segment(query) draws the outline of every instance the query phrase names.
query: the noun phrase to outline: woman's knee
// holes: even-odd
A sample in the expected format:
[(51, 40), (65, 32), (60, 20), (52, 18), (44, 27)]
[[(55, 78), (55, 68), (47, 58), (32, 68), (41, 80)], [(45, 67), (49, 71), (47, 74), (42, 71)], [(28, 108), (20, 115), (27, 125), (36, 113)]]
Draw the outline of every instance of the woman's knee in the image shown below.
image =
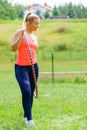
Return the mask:
[(29, 96), (27, 97), (31, 96), (31, 89), (29, 84), (24, 83), (23, 82), (20, 86), (22, 93), (24, 96)]

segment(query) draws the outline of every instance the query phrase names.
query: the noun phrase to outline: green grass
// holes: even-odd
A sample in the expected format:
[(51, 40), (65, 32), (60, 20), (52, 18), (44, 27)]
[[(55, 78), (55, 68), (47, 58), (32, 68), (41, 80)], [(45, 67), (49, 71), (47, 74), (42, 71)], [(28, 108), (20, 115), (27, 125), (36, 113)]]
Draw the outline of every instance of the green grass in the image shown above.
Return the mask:
[[(55, 71), (86, 71), (87, 69), (87, 59), (86, 61), (87, 53), (87, 34), (87, 20), (85, 19), (82, 20), (76, 19), (63, 20), (65, 19), (61, 20), (41, 20), (40, 28), (34, 33), (36, 34), (38, 38), (38, 42), (39, 46), (37, 54), (37, 59), (40, 67), (40, 71), (51, 71), (51, 54), (54, 53)], [(3, 64), (11, 65), (15, 62), (16, 54), (11, 51), (11, 44), (13, 35), (17, 29), (21, 28), (22, 22), (21, 20), (9, 21), (5, 20), (7, 21), (0, 20), (0, 31), (2, 32), (0, 36), (0, 69), (2, 69)], [(55, 31), (55, 30), (60, 27), (64, 27), (68, 29), (64, 32), (60, 33)], [(59, 47), (61, 50), (61, 48), (66, 49), (63, 51), (59, 50)]]
[[(67, 82), (61, 83), (57, 83), (53, 84), (50, 82), (45, 84), (45, 83), (40, 82), (38, 83), (39, 87), (39, 97), (38, 99), (34, 99), (33, 113), (33, 117), (35, 121), (35, 127), (31, 129), (34, 130), (87, 130), (87, 85), (84, 83), (78, 83), (80, 84), (74, 83), (65, 83)], [(1, 71), (0, 74), (0, 130), (25, 130), (30, 129), (24, 124), (23, 119), (23, 111), (21, 103), (21, 94), (13, 72), (9, 71)]]
[[(87, 130), (87, 84), (86, 86), (87, 81), (86, 77), (81, 76), (79, 77), (77, 76), (70, 79), (70, 78), (63, 77), (59, 76), (61, 77), (56, 77), (55, 82), (54, 84), (50, 83), (52, 82), (50, 78), (49, 77), (45, 79), (39, 80), (38, 84), (39, 86), (39, 98), (34, 100), (33, 113), (33, 117), (35, 121), (35, 127), (31, 129), (34, 130)], [(55, 72), (80, 71), (87, 71), (87, 59), (86, 61), (87, 53), (86, 51), (87, 47), (86, 43), (87, 39), (87, 21), (86, 19), (80, 20), (73, 20), (68, 19), (70, 20), (45, 20), (41, 21), (41, 24), (39, 30), (35, 33), (38, 37), (39, 43), (39, 49), (37, 53), (37, 58), (40, 70), (40, 72), (51, 72), (52, 69), (51, 56), (52, 51), (54, 54), (54, 68)], [(0, 31), (2, 32), (0, 36), (0, 92), (0, 130), (29, 130), (29, 127), (26, 126), (23, 121), (23, 111), (21, 103), (21, 94), (16, 80), (13, 72), (15, 59), (17, 54), (12, 52), (10, 47), (13, 35), (16, 30), (17, 29), (21, 27), (22, 23), (22, 21), (4, 21), (0, 20)], [(67, 27), (68, 31), (61, 33), (55, 33), (56, 28), (61, 27), (62, 26)], [(66, 45), (67, 49), (69, 50), (61, 51), (57, 50), (59, 46), (60, 45)]]
[[(81, 62), (81, 60), (69, 61), (56, 61), (54, 58), (54, 72), (73, 72), (71, 71), (76, 72), (86, 72), (87, 70), (87, 61), (86, 60), (82, 60)], [(51, 60), (45, 61), (39, 61), (38, 59), (39, 71), (42, 72), (52, 72), (52, 61)], [(15, 61), (11, 62), (4, 62), (0, 63), (0, 71), (12, 71), (14, 68), (14, 63)]]

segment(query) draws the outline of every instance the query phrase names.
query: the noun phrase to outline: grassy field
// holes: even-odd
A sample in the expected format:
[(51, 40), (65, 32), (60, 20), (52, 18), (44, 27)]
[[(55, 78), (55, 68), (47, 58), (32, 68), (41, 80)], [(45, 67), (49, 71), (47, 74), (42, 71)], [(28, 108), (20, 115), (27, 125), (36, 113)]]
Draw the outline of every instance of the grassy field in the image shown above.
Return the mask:
[[(76, 72), (81, 71), (82, 72), (86, 72), (87, 70), (87, 61), (85, 60), (86, 61), (81, 61), (77, 60), (79, 61), (70, 61), (72, 62), (68, 61), (59, 61), (61, 62), (57, 61), (54, 61), (54, 71), (57, 72), (73, 72), (71, 71)], [(39, 67), (39, 71), (42, 72), (51, 72), (52, 70), (52, 65), (51, 60), (49, 61), (41, 61), (43, 62), (39, 61), (38, 60)], [(5, 63), (0, 63), (0, 71), (12, 71), (14, 68), (14, 62), (3, 62)]]
[[(33, 117), (35, 122), (35, 127), (31, 129), (34, 130), (87, 130), (87, 85), (84, 83), (78, 83), (80, 84), (74, 83), (57, 83), (53, 84), (50, 82), (45, 84), (45, 83), (40, 82), (38, 83), (39, 87), (39, 97), (38, 99), (34, 99), (33, 113)], [(14, 76), (13, 72), (8, 72), (4, 71), (6, 72), (0, 72), (0, 130), (29, 130), (28, 126), (25, 125), (23, 121), (23, 112), (21, 102), (21, 94), (18, 85)]]
[[(86, 61), (87, 53), (87, 28), (87, 20), (83, 19), (84, 20), (77, 20), (79, 19), (73, 20), (74, 19), (70, 20), (42, 20), (40, 26), (40, 27), (35, 34), (36, 34), (38, 38), (39, 48), (37, 53), (37, 57), (41, 72), (46, 71), (51, 71), (51, 58), (52, 52), (54, 55), (54, 59), (55, 71), (86, 71), (87, 69), (87, 59)], [(12, 52), (10, 47), (12, 39), (14, 33), (17, 29), (21, 28), (22, 22), (22, 21), (17, 20), (15, 21), (0, 21), (0, 31), (2, 32), (0, 35), (0, 55), (1, 53), (0, 60), (0, 67), (1, 71), (2, 69), (3, 64), (8, 64), (6, 65), (12, 66), (14, 63), (16, 57), (16, 53), (14, 53)], [(60, 28), (64, 28), (66, 30), (62, 32), (58, 31), (59, 27)]]
[[(33, 117), (35, 121), (35, 127), (31, 129), (34, 130), (87, 130), (87, 81), (86, 77), (76, 77), (69, 79), (63, 79), (63, 77), (60, 77), (53, 85), (50, 78), (39, 80), (38, 84), (39, 86), (39, 98), (34, 100), (33, 113)], [(87, 20), (42, 20), (41, 23), (40, 27), (36, 33), (38, 37), (39, 49), (37, 53), (37, 59), (39, 64), (40, 72), (51, 72), (52, 68), (50, 67), (52, 66), (51, 59), (51, 54), (54, 53), (54, 64), (55, 72), (59, 72), (64, 71), (62, 72), (79, 71), (86, 72), (87, 70)], [(21, 94), (13, 72), (14, 68), (14, 64), (16, 56), (16, 53), (13, 53), (10, 48), (12, 37), (17, 28), (21, 28), (22, 22), (22, 21), (15, 20), (17, 21), (4, 21), (0, 20), (0, 32), (1, 30), (0, 39), (0, 94), (0, 130), (29, 130), (29, 127), (26, 126), (23, 121), (23, 112), (21, 102)], [(66, 29), (66, 31), (60, 33), (57, 29), (60, 27), (62, 27)], [(65, 50), (60, 50), (63, 49)]]

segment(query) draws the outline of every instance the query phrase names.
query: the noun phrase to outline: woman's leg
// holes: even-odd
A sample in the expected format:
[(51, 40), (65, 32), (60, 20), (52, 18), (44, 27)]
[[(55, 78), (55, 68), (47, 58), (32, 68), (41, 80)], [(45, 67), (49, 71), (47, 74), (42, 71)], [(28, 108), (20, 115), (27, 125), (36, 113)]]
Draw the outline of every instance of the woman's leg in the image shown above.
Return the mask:
[(31, 104), (31, 90), (29, 77), (28, 73), (29, 69), (27, 67), (23, 67), (21, 66), (15, 65), (15, 72), (16, 78), (19, 84), (21, 90), (22, 96), (22, 103), (25, 115), (26, 116), (28, 120), (32, 120)]

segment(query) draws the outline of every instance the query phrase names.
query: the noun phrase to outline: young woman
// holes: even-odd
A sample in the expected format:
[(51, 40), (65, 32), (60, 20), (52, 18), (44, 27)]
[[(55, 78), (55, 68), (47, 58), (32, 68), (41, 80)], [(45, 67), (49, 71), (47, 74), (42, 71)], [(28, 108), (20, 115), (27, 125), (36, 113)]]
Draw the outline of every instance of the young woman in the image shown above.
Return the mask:
[[(40, 18), (35, 14), (29, 13), (28, 12), (24, 18), (24, 27), (21, 29), (17, 30), (15, 34), (14, 35), (12, 45), (11, 44), (12, 51), (17, 51), (18, 49), (18, 53), (17, 58), (15, 64), (15, 75), (17, 80), (20, 87), (20, 88), (22, 95), (22, 102), (24, 113), (24, 119), (25, 123), (29, 125), (30, 127), (34, 126), (34, 122), (32, 118), (32, 112), (33, 98), (35, 87), (34, 78), (32, 70), (32, 66), (31, 59), (32, 58), (34, 66), (35, 76), (36, 74), (36, 81), (38, 78), (38, 66), (36, 58), (36, 52), (38, 48), (37, 39), (37, 37), (33, 34), (34, 30), (35, 32), (39, 26), (40, 20)], [(32, 57), (30, 58), (29, 52), (27, 44), (28, 44), (31, 52)], [(27, 36), (27, 40), (26, 42), (26, 38)], [(27, 42), (28, 40), (28, 43)]]

